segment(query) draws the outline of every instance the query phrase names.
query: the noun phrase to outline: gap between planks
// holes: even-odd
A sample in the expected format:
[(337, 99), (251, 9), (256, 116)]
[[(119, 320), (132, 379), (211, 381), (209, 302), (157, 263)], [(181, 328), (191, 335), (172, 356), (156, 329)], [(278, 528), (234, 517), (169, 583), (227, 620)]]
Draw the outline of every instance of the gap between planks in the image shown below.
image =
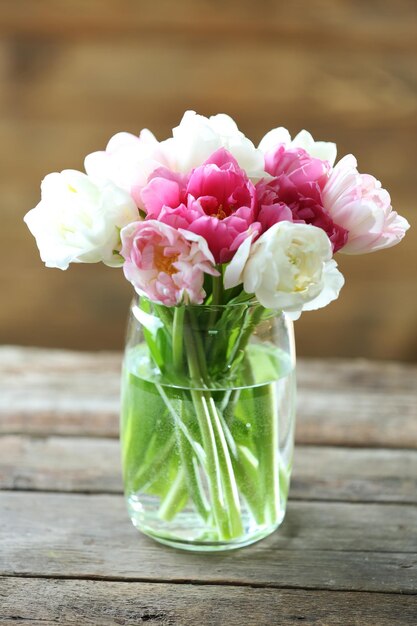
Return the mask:
[[(290, 495), (293, 500), (319, 501), (374, 502), (417, 504), (417, 450), (366, 449), (306, 446), (296, 446)], [(119, 443), (115, 440), (79, 437), (39, 437), (2, 435), (0, 439), (0, 489), (7, 490), (96, 494), (120, 494), (122, 490)]]
[[(334, 504), (361, 505), (394, 506), (416, 507), (417, 503), (398, 500), (393, 501), (385, 500), (370, 501), (368, 500), (352, 500), (332, 498), (333, 499), (326, 498), (293, 496), (290, 494), (288, 498), (288, 502), (299, 502), (315, 504), (325, 504), (329, 503)], [(6, 493), (33, 494), (33, 493), (49, 495), (59, 495), (104, 496), (117, 497), (121, 495), (121, 492), (119, 493), (103, 490), (89, 491), (67, 491), (52, 489), (21, 489), (1, 487), (0, 493)]]
[[(300, 359), (297, 366), (298, 398), (296, 440), (301, 444), (361, 447), (417, 448), (417, 392), (416, 385), (417, 367), (388, 362), (374, 363), (362, 360), (316, 360)], [(118, 435), (121, 354), (117, 353), (85, 353), (57, 350), (9, 347), (0, 347), (0, 434), (16, 433), (42, 435), (59, 435), (108, 437), (112, 438)]]
[[(154, 624), (193, 626), (197, 623), (213, 626), (224, 624), (231, 626), (268, 626), (278, 623), (297, 623), (301, 620), (306, 624), (351, 624), (387, 626), (406, 624), (415, 624), (415, 599), (409, 595), (379, 594), (359, 592), (346, 592), (276, 588), (248, 588), (236, 586), (202, 585), (191, 583), (180, 585), (172, 584), (133, 583), (87, 580), (42, 579), (32, 578), (24, 580), (0, 578), (0, 595), (4, 600), (0, 624), (4, 618), (14, 623), (30, 620), (34, 624), (50, 624), (63, 623), (108, 625), (147, 622)], [(33, 597), (37, 602), (27, 601)]]
[(45, 580), (56, 581), (88, 581), (108, 583), (114, 582), (129, 585), (140, 583), (150, 585), (171, 585), (175, 586), (184, 585), (188, 585), (206, 587), (234, 587), (254, 589), (283, 590), (288, 590), (304, 592), (308, 592), (321, 591), (331, 593), (350, 594), (395, 595), (404, 595), (410, 597), (417, 596), (417, 590), (408, 592), (398, 591), (366, 590), (339, 588), (317, 587), (306, 587), (282, 584), (276, 585), (265, 583), (251, 583), (243, 581), (226, 579), (222, 580), (219, 579), (215, 581), (183, 578), (158, 578), (151, 579), (144, 577), (130, 578), (128, 579), (116, 576), (84, 575), (39, 574), (23, 573), (4, 573), (0, 572), (0, 580), (5, 579)]
[(261, 542), (239, 551), (220, 554), (190, 554), (161, 546), (136, 531), (130, 523), (122, 496), (92, 496), (7, 492), (1, 492), (0, 499), (2, 522), (0, 528), (1, 574), (54, 577), (66, 576), (75, 577), (121, 578), (125, 580), (161, 580), (161, 565), (163, 561), (164, 580), (209, 582), (222, 584), (226, 581), (240, 585), (301, 588), (415, 593), (417, 588), (417, 539), (415, 533), (417, 522), (417, 508), (390, 505), (290, 502), (285, 520), (280, 529)]

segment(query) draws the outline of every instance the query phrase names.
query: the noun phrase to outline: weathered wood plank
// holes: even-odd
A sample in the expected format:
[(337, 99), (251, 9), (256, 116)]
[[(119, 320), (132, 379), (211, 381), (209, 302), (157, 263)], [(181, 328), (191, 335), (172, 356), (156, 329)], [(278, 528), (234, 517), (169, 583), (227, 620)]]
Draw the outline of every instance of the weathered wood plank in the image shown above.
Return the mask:
[(344, 590), (415, 593), (417, 585), (417, 507), (411, 506), (291, 502), (286, 519), (281, 529), (262, 542), (238, 552), (220, 555), (191, 555), (160, 546), (137, 532), (128, 521), (123, 498), (119, 496), (69, 495), (26, 492), (1, 492), (0, 497), (1, 524), (0, 529), (0, 573), (7, 575), (92, 577), (142, 581), (163, 581), (221, 583)]
[[(380, 502), (417, 503), (417, 450), (358, 449), (306, 446), (298, 445), (296, 451), (290, 495), (292, 499)], [(2, 435), (0, 439), (0, 489), (17, 490), (36, 490), (91, 493), (122, 493), (119, 442), (114, 439), (59, 437), (35, 438), (27, 436)]]
[(405, 367), (396, 363), (371, 363), (365, 360), (347, 361), (306, 360), (301, 362), (298, 371), (299, 391), (297, 440), (301, 443), (325, 443), (330, 445), (406, 447), (415, 448), (417, 444), (417, 370), (415, 366)]
[(321, 625), (396, 626), (415, 624), (416, 608), (416, 597), (404, 595), (343, 592), (314, 591), (283, 589), (251, 589), (229, 586), (186, 584), (181, 585), (132, 583), (86, 580), (70, 580), (18, 578), (0, 578), (0, 624), (27, 624), (29, 620), (34, 626), (52, 626), (56, 624), (73, 624), (77, 626), (149, 623), (170, 626), (194, 626), (197, 622), (209, 626), (270, 626), (274, 624), (294, 624), (299, 623)]
[(46, 351), (42, 349), (26, 349), (1, 347), (0, 372), (1, 376), (0, 389), (0, 432), (25, 432), (51, 434), (96, 434), (104, 436), (118, 436), (118, 424), (121, 355), (117, 353), (82, 353), (63, 351)]
[(333, 500), (372, 502), (400, 502), (417, 504), (417, 450), (360, 449), (306, 446), (296, 445), (294, 467), (290, 495), (292, 499)]
[(35, 4), (29, 0), (16, 0), (12, 3), (3, 0), (0, 24), (0, 33), (71, 38), (109, 36), (138, 37), (182, 35), (185, 31), (189, 37), (194, 38), (211, 35), (222, 39), (226, 36), (237, 41), (280, 37), (312, 44), (317, 47), (332, 43), (339, 47), (348, 44), (368, 48), (382, 45), (388, 49), (396, 48), (413, 47), (415, 4), (410, 0), (396, 0), (395, 5), (389, 0), (378, 0), (371, 3), (359, 3), (348, 0), (321, 0), (313, 5), (308, 1), (291, 3), (283, 9), (280, 4), (263, 1), (255, 5), (249, 1), (233, 0), (223, 4), (220, 12), (218, 6), (206, 0), (176, 3), (175, 8), (169, 0), (161, 0), (157, 5), (138, 3), (133, 0), (124, 0), (123, 11), (115, 0), (91, 0), (87, 3), (78, 0), (74, 0), (63, 9), (52, 0), (39, 0)]
[[(23, 433), (45, 435), (63, 434), (69, 435), (118, 436), (119, 380), (121, 357), (119, 353), (88, 353), (2, 346), (0, 350), (0, 434)], [(352, 361), (334, 360), (300, 360), (298, 366), (299, 395), (297, 441), (301, 444), (313, 444), (417, 448), (417, 405), (416, 366), (387, 363), (373, 363), (363, 360)]]
[[(415, 133), (417, 104), (416, 67), (413, 54), (394, 54), (386, 49), (364, 53), (362, 49), (355, 47), (346, 56), (346, 51), (338, 48), (332, 51), (332, 55), (316, 46), (305, 49), (295, 49), (279, 38), (238, 46), (226, 37), (213, 44), (213, 38), (192, 42), (186, 39), (175, 42), (154, 40), (119, 41), (112, 44), (88, 40), (79, 42), (54, 42), (38, 40), (35, 44), (19, 40), (3, 41), (0, 50), (6, 61), (0, 67), (0, 112), (3, 119), (39, 119), (64, 123), (70, 121), (128, 124), (137, 127), (144, 118), (157, 118), (156, 132), (161, 132), (161, 120), (169, 123), (167, 131), (175, 124), (188, 104), (202, 111), (217, 111), (219, 107), (245, 118), (251, 110), (258, 120), (256, 126), (250, 125), (250, 135), (255, 138), (259, 128), (264, 134), (271, 123), (277, 125), (283, 120), (286, 126), (297, 118), (310, 125), (323, 123), (323, 110), (326, 116), (326, 131), (339, 127), (333, 140), (346, 137), (346, 130), (355, 127), (377, 129), (395, 128), (395, 132)], [(279, 76), (279, 89), (271, 89), (271, 74)], [(132, 86), (131, 76), (140, 88)], [(227, 99), (218, 96), (227, 92)], [(386, 155), (379, 155), (387, 161)]]
[(72, 437), (59, 437), (33, 438), (25, 436), (0, 436), (0, 489), (21, 490), (44, 490), (48, 491), (106, 493), (123, 493), (121, 474), (119, 441), (115, 439)]

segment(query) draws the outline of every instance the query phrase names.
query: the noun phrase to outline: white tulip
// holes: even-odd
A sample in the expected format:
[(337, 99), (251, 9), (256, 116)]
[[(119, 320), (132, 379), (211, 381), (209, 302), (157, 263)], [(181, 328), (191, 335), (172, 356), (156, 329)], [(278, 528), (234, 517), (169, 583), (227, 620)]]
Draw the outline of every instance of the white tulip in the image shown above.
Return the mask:
[(278, 145), (283, 144), (287, 148), (302, 148), (313, 157), (328, 161), (331, 166), (335, 163), (337, 152), (336, 144), (331, 142), (315, 141), (310, 133), (305, 130), (300, 131), (292, 140), (288, 130), (283, 127), (279, 127), (271, 130), (264, 136), (259, 145), (259, 148), (264, 154)]
[(179, 125), (173, 129), (172, 137), (160, 144), (161, 151), (165, 155), (171, 169), (181, 173), (188, 173), (194, 168), (201, 165), (217, 150), (222, 147), (229, 151), (236, 159), (241, 167), (251, 179), (257, 180), (266, 175), (264, 171), (264, 155), (260, 150), (256, 149), (253, 143), (240, 131), (232, 118), (225, 114), (219, 114), (208, 118), (197, 114), (193, 111), (186, 111)]
[(40, 252), (41, 258), (47, 266), (66, 270), (71, 262), (79, 262), (92, 263), (101, 261), (110, 266), (121, 266), (124, 259), (119, 255), (120, 245), (120, 229), (139, 218), (136, 205), (127, 193), (111, 183), (100, 185), (94, 183), (86, 174), (73, 170), (65, 170), (60, 173), (53, 173), (46, 176), (41, 185), (41, 202), (26, 214), (24, 220), (35, 238)]
[(119, 132), (110, 139), (104, 151), (97, 151), (88, 155), (85, 159), (84, 166), (89, 177), (98, 184), (103, 184), (110, 181), (130, 194), (134, 193), (135, 199), (139, 197), (140, 189), (146, 185), (150, 174), (159, 167), (168, 165), (160, 149), (160, 144), (149, 130), (144, 128), (139, 137), (127, 132)]
[(194, 168), (200, 166), (219, 148), (225, 148), (235, 157), (241, 167), (254, 182), (267, 175), (264, 170), (264, 155), (239, 129), (232, 118), (224, 114), (219, 114), (208, 118), (187, 110), (178, 126), (173, 129), (171, 137), (161, 142), (157, 141), (153, 134), (147, 129), (142, 130), (139, 136), (124, 132), (118, 133), (111, 138), (105, 150), (92, 153), (87, 156), (84, 163), (87, 174), (96, 182), (110, 181), (130, 193), (138, 206), (142, 207), (141, 191), (148, 181), (151, 174), (160, 167), (168, 168), (175, 172), (187, 174)]
[(344, 279), (332, 257), (332, 247), (329, 239), (322, 229), (309, 225), (283, 221), (274, 225), (253, 243), (251, 236), (242, 243), (226, 270), (224, 280), (226, 289), (242, 283), (247, 293), (254, 293), (257, 299), (264, 307), (282, 310), (290, 314), (293, 319), (297, 319), (303, 310), (310, 310), (323, 307), (338, 297), (339, 292), (344, 283)]

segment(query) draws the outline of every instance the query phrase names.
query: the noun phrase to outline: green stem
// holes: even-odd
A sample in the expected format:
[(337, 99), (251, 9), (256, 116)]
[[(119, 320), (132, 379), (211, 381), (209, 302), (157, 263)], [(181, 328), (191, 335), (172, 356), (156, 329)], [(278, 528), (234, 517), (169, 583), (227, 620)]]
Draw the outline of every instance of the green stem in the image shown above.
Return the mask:
[[(240, 536), (243, 532), (240, 509), (239, 497), (231, 460), (219, 416), (213, 399), (208, 391), (191, 388), (191, 395), (199, 424), (206, 456), (207, 475), (213, 508), (213, 512), (219, 534), (220, 539), (228, 539)], [(193, 383), (201, 384), (202, 374), (200, 370), (201, 364), (197, 347), (194, 342), (194, 337), (190, 330), (186, 329), (186, 334), (187, 355), (190, 373)]]
[(233, 390), (229, 390), (230, 393), (227, 392), (224, 397), (220, 409), (223, 414), (227, 424), (231, 423), (234, 417), (235, 409), (240, 397), (241, 390), (242, 389), (238, 388)]
[(238, 454), (234, 464), (235, 468), (235, 473), (239, 486), (240, 490), (246, 501), (257, 524), (263, 525), (265, 521), (264, 505), (262, 492), (259, 488), (259, 466), (253, 466), (242, 446), (238, 446)]
[[(198, 461), (189, 442), (181, 430), (177, 427), (177, 437), (178, 447), (185, 474), (186, 483), (188, 487), (188, 491), (197, 511), (203, 520), (207, 523), (210, 513), (210, 509), (204, 491), (200, 476)], [(181, 416), (182, 423), (184, 421)]]
[[(263, 484), (265, 519), (269, 525), (275, 524), (278, 520), (280, 509), (279, 464), (278, 442), (278, 422), (275, 384), (271, 383), (266, 388), (267, 397), (260, 400), (263, 404), (263, 410), (264, 420), (261, 430), (262, 434), (259, 438), (259, 450), (260, 470)], [(254, 389), (255, 398), (257, 390)], [(262, 392), (265, 393), (265, 386)]]
[[(227, 390), (221, 404), (221, 409), (226, 420), (229, 423), (233, 418), (236, 406), (239, 400), (242, 390), (239, 388), (232, 390)], [(242, 366), (243, 376), (246, 386), (250, 387), (254, 386), (255, 382), (251, 365), (249, 360), (244, 360)], [(253, 404), (253, 398), (251, 394), (252, 411), (247, 411), (251, 415), (255, 415), (255, 407)]]
[(183, 325), (185, 311), (185, 307), (175, 307), (172, 329), (172, 339), (173, 359), (174, 367), (175, 371), (179, 373), (182, 371), (183, 361)]
[(187, 502), (188, 498), (188, 494), (184, 479), (184, 472), (183, 468), (180, 468), (167, 494), (162, 501), (158, 513), (158, 517), (166, 521), (172, 520), (178, 512), (182, 510)]
[(149, 460), (141, 465), (132, 482), (133, 490), (138, 491), (143, 488), (149, 483), (155, 479), (165, 464), (175, 444), (175, 437), (171, 436), (168, 440), (165, 445), (161, 447), (155, 455)]
[(239, 537), (243, 532), (243, 525), (242, 523), (239, 493), (234, 473), (233, 466), (226, 439), (218, 411), (211, 395), (207, 393), (207, 402), (211, 416), (217, 447), (220, 469), (221, 480), (223, 487), (224, 505), (226, 508), (229, 518), (230, 534), (230, 538)]
[[(188, 352), (192, 351), (194, 356), (193, 359), (193, 372), (194, 382), (200, 386), (207, 387), (206, 383), (209, 378), (206, 361), (205, 353), (201, 335), (201, 331), (199, 327), (198, 320), (193, 312), (189, 310), (189, 318), (190, 322), (186, 330), (185, 335), (184, 342), (187, 346)], [(187, 355), (188, 364), (190, 369), (189, 353)]]
[(229, 526), (227, 512), (224, 507), (223, 502), (222, 484), (220, 474), (220, 466), (213, 429), (211, 422), (210, 417), (207, 413), (207, 409), (203, 393), (199, 390), (191, 390), (191, 394), (202, 436), (203, 444), (206, 454), (206, 463), (207, 475), (212, 503), (213, 513), (218, 530), (220, 539), (229, 537)]
[(207, 328), (213, 332), (213, 335), (209, 335), (207, 339), (206, 355), (210, 355), (213, 344), (216, 340), (216, 333), (215, 328), (219, 315), (219, 311), (216, 307), (222, 304), (223, 292), (223, 278), (221, 266), (216, 266), (220, 273), (220, 276), (212, 276), (212, 297), (211, 304), (213, 308), (210, 313)]
[(199, 515), (205, 522), (208, 520), (210, 513), (210, 508), (205, 495), (204, 490), (199, 473), (199, 466), (196, 458), (192, 453), (190, 446), (181, 433), (179, 431), (179, 447), (181, 459), (185, 473), (185, 478), (190, 496)]
[(168, 397), (167, 390), (162, 389), (162, 386), (157, 386), (158, 390), (167, 407), (174, 422), (178, 447), (185, 474), (186, 483), (188, 487), (189, 494), (193, 501), (198, 512), (205, 521), (209, 518), (209, 508), (199, 474), (198, 463), (204, 464), (205, 460), (199, 445), (195, 443), (186, 425), (182, 415), (184, 406), (186, 402), (185, 391), (184, 398), (179, 400), (179, 411), (181, 415), (177, 414), (173, 401)]
[[(270, 419), (262, 410), (262, 424), (255, 418), (260, 412), (256, 404), (256, 397), (259, 392), (254, 385), (254, 379), (251, 365), (249, 360), (245, 360), (243, 366), (245, 371), (244, 378), (248, 386), (243, 393), (242, 402), (249, 420), (253, 420), (251, 425), (254, 433), (252, 441), (254, 446), (253, 455), (258, 462), (257, 466), (252, 465), (245, 451), (243, 446), (238, 446), (238, 453), (234, 465), (236, 478), (238, 482), (240, 491), (245, 498), (253, 516), (257, 523), (261, 525), (265, 524), (265, 487), (263, 478), (262, 449), (264, 445), (270, 446), (270, 441), (264, 441), (263, 430), (263, 421)], [(232, 393), (226, 394), (223, 400), (223, 414), (227, 423), (233, 425), (233, 419), (237, 405), (241, 397), (242, 389), (235, 389)]]
[[(239, 352), (245, 349), (249, 340), (252, 335), (254, 330), (260, 321), (264, 312), (265, 308), (259, 305), (254, 308), (254, 309), (248, 321), (248, 323), (243, 325), (241, 333), (237, 341), (231, 354), (227, 365), (230, 366), (232, 365)], [(246, 317), (245, 320), (246, 323)]]
[[(200, 463), (204, 464), (205, 460), (201, 453), (200, 447), (197, 446), (183, 421), (181, 420), (176, 411), (171, 400), (162, 386), (155, 384), (155, 386), (169, 411), (174, 423), (176, 427), (181, 433), (191, 447), (197, 457), (200, 461)], [(181, 399), (180, 402), (184, 402)]]
[(161, 305), (153, 303), (154, 309), (158, 316), (161, 320), (163, 323), (164, 327), (166, 330), (170, 329), (172, 321), (171, 312), (170, 313), (170, 308), (163, 305)]
[(237, 446), (224, 416), (219, 409), (218, 413), (223, 433), (224, 433), (228, 446), (233, 458), (236, 458), (238, 453)]
[(218, 305), (222, 304), (223, 290), (223, 278), (221, 270), (221, 267), (217, 266), (220, 272), (220, 276), (212, 276), (212, 300), (211, 305)]

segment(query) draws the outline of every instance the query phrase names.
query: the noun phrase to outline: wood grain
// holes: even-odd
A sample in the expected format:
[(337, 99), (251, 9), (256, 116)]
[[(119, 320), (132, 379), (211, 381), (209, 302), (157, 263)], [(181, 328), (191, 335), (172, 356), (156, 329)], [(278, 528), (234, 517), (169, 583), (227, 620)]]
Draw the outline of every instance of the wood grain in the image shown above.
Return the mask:
[(283, 525), (280, 530), (261, 542), (238, 552), (219, 555), (192, 555), (159, 546), (136, 531), (128, 522), (123, 496), (51, 494), (28, 492), (1, 492), (0, 497), (1, 524), (0, 533), (1, 573), (9, 575), (60, 577), (95, 577), (103, 579), (146, 581), (220, 583), (300, 588), (415, 593), (417, 582), (417, 507), (403, 505), (291, 502)]
[[(264, 0), (258, 3), (255, 11), (250, 1), (228, 0), (219, 12), (217, 4), (204, 0), (178, 3), (175, 7), (167, 0), (161, 0), (157, 6), (128, 0), (118, 3), (114, 0), (92, 0), (87, 4), (79, 0), (75, 0), (63, 10), (58, 8), (52, 0), (40, 0), (35, 4), (29, 0), (16, 0), (11, 4), (3, 1), (0, 30), (4, 34), (32, 34), (54, 37), (65, 37), (69, 38), (131, 36), (149, 37), (151, 33), (159, 33), (165, 36), (186, 32), (190, 37), (200, 38), (205, 35), (221, 37), (227, 34), (234, 39), (256, 40), (268, 37), (297, 37), (314, 46), (325, 46), (332, 42), (339, 46), (348, 43), (368, 47), (382, 46), (403, 49), (415, 46), (413, 18), (415, 14), (415, 4), (410, 0), (397, 0), (395, 6), (388, 0), (374, 0), (370, 5), (346, 0), (321, 0), (312, 7), (311, 3), (304, 1), (292, 3), (283, 9), (280, 5)], [(325, 38), (317, 39), (318, 32), (327, 34)]]
[(25, 436), (0, 436), (0, 489), (21, 490), (36, 490), (90, 493), (119, 493), (123, 492), (120, 463), (120, 449), (118, 440), (80, 437), (60, 437), (36, 438)]
[(336, 360), (307, 360), (298, 366), (298, 413), (297, 440), (301, 443), (324, 443), (329, 445), (407, 447), (413, 448), (417, 447), (417, 369), (414, 365), (408, 368), (396, 363), (373, 363), (362, 360), (347, 362)]
[(118, 421), (121, 357), (120, 353), (101, 353), (97, 354), (0, 347), (0, 362), (1, 384), (0, 405), (1, 423), (0, 432), (17, 432), (73, 434), (90, 434), (108, 436), (118, 436)]
[[(307, 446), (297, 445), (290, 494), (291, 499), (405, 503), (417, 503), (417, 450), (357, 449)], [(79, 437), (49, 437), (43, 438), (26, 436), (4, 435), (0, 437), (0, 489), (15, 490), (34, 490), (91, 493), (122, 493), (119, 444), (117, 440)]]
[[(280, 529), (266, 540), (238, 552), (208, 555), (183, 553), (159, 545), (137, 532), (130, 524), (121, 492), (117, 435), (120, 353), (84, 353), (1, 347), (0, 356), (0, 480), (0, 624), (137, 624), (145, 622), (170, 625), (205, 624), (305, 624), (414, 625), (417, 612), (417, 471), (415, 366), (340, 360), (301, 360), (299, 370), (300, 406), (298, 438), (310, 444), (297, 446), (293, 481), (286, 519)], [(383, 442), (403, 449), (388, 449)]]
[[(67, 435), (118, 436), (119, 384), (121, 357), (119, 353), (82, 353), (56, 350), (30, 349), (2, 346), (0, 350), (0, 434), (27, 433), (42, 435)], [(371, 446), (417, 448), (417, 367), (392, 363), (374, 363), (363, 360), (352, 361), (334, 360), (300, 360), (298, 364), (298, 422), (296, 436), (298, 443), (356, 446)]]
[(417, 504), (417, 450), (354, 449), (341, 447), (334, 448), (296, 445), (293, 475), (290, 495), (291, 499), (334, 500), (372, 502), (397, 502)]
[[(281, 589), (250, 589), (232, 586), (185, 584), (180, 585), (143, 583), (129, 583), (89, 580), (80, 581), (21, 578), (0, 578), (0, 624), (32, 624), (36, 626), (51, 626), (57, 624), (92, 625), (109, 626), (117, 624), (139, 624), (144, 622), (161, 626), (194, 626), (197, 622), (209, 626), (270, 626), (274, 624), (300, 624), (322, 626), (326, 625), (389, 626), (415, 623), (416, 597), (403, 595), (316, 591)], [(37, 598), (36, 604), (27, 602), (28, 597)]]
[[(154, 39), (121, 40), (110, 50), (107, 41), (51, 42), (47, 39), (36, 42), (35, 55), (27, 43), (13, 40), (4, 43), (4, 55), (10, 60), (0, 78), (3, 95), (0, 101), (0, 112), (5, 116), (65, 122), (72, 120), (108, 124), (125, 123), (134, 128), (153, 116), (157, 125), (155, 131), (164, 135), (178, 122), (188, 100), (201, 111), (215, 111), (221, 105), (245, 120), (255, 107), (264, 113), (255, 126), (252, 121), (250, 134), (256, 141), (259, 132), (266, 133), (265, 123), (277, 116), (278, 104), (280, 117), (290, 124), (302, 118), (312, 126), (322, 124), (322, 110), (326, 110), (328, 117), (327, 123), (342, 126), (338, 131), (340, 141), (349, 128), (380, 128), (383, 123), (399, 132), (415, 132), (417, 99), (413, 83), (416, 73), (413, 55), (394, 54), (388, 50), (371, 51), (364, 57), (362, 48), (352, 48), (347, 56), (345, 50), (336, 48), (329, 58), (328, 51), (315, 46), (307, 51), (301, 46), (289, 47), (286, 41), (264, 39), (261, 43), (237, 47), (231, 38), (220, 39), (214, 47), (210, 37), (193, 42), (188, 39), (177, 41)], [(271, 72), (279, 74), (279, 99), (276, 91), (271, 89)], [(130, 75), (145, 88), (141, 91), (131, 87)], [(219, 94), (227, 93), (227, 97), (219, 104)], [(243, 88), (251, 89), (242, 101)], [(158, 105), (158, 117), (151, 112)], [(350, 69), (353, 64), (357, 68), (353, 74)], [(184, 63), (191, 55), (194, 61)], [(82, 94), (76, 88), (83, 84)]]

